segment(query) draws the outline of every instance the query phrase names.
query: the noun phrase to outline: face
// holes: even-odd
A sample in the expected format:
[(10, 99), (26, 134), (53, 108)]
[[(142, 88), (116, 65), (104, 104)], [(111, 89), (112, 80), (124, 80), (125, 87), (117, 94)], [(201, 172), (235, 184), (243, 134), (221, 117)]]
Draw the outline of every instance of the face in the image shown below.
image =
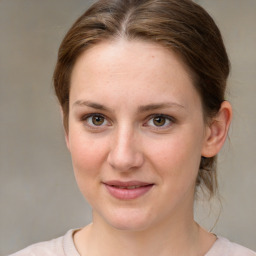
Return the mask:
[(200, 98), (194, 87), (186, 68), (177, 56), (173, 53), (159, 45), (138, 41), (127, 42), (123, 40), (111, 42), (103, 42), (84, 52), (77, 61), (72, 72), (71, 80), (69, 126), (69, 131), (66, 137), (68, 147), (71, 153), (76, 180), (82, 193), (91, 205), (93, 209), (94, 222), (99, 221), (118, 229), (135, 230), (142, 230), (169, 222), (189, 219), (193, 218), (193, 205), (195, 182), (197, 175), (202, 151), (204, 147), (206, 126), (204, 122)]

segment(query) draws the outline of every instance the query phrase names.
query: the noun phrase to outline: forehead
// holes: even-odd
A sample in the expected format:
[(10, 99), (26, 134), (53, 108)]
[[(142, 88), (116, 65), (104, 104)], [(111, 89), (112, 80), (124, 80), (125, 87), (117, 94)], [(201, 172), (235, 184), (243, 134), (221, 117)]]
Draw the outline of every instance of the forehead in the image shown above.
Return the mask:
[(101, 92), (100, 98), (106, 97), (112, 92), (119, 93), (119, 97), (124, 96), (134, 98), (135, 94), (140, 96), (142, 100), (153, 100), (157, 94), (164, 98), (180, 97), (184, 93), (191, 97), (195, 97), (195, 91), (192, 80), (190, 76), (187, 68), (177, 55), (171, 51), (158, 44), (141, 41), (128, 41), (121, 39), (114, 41), (105, 41), (97, 44), (83, 53), (76, 62), (71, 75), (71, 98), (82, 96), (87, 97), (97, 92)]
[[(98, 67), (98, 71), (109, 69), (107, 70), (111, 72), (115, 68), (120, 70), (130, 72), (129, 67), (139, 66), (143, 66), (146, 72), (148, 68), (155, 68), (157, 66), (165, 71), (165, 67), (173, 69), (179, 69), (185, 73), (189, 74), (189, 69), (178, 56), (178, 55), (171, 50), (159, 44), (152, 42), (147, 41), (137, 40), (115, 39), (117, 40), (109, 40), (103, 41), (91, 47), (83, 52), (78, 58), (76, 62), (73, 70), (72, 75), (76, 72), (77, 66), (81, 66), (85, 62), (90, 65), (87, 66), (88, 68), (93, 67)], [(106, 64), (111, 64), (107, 66)]]

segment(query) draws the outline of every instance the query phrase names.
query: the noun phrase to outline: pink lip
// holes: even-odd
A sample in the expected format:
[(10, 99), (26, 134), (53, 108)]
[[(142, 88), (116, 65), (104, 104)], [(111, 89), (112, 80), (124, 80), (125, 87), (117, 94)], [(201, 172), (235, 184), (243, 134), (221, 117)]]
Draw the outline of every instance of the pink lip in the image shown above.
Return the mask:
[[(118, 199), (125, 200), (130, 200), (135, 199), (147, 193), (154, 185), (154, 184), (137, 181), (132, 181), (124, 182), (113, 180), (114, 181), (109, 181), (103, 183), (110, 194), (114, 197)], [(128, 188), (128, 187), (136, 186), (136, 188)]]

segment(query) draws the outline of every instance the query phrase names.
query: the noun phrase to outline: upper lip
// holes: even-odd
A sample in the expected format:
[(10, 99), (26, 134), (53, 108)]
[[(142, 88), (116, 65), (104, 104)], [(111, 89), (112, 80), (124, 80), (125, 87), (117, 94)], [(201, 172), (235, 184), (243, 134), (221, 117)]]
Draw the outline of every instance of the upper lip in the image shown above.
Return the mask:
[(113, 180), (109, 180), (111, 181), (102, 182), (105, 184), (111, 186), (125, 187), (138, 186), (142, 186), (153, 185), (153, 183), (144, 182), (140, 181), (132, 180), (134, 181), (123, 181)]

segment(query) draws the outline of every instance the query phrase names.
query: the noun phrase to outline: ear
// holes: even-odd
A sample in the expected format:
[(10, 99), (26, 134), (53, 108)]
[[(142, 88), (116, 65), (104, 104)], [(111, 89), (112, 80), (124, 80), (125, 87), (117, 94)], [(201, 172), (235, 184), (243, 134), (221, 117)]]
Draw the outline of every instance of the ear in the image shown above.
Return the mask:
[(66, 145), (68, 149), (69, 151), (70, 149), (69, 138), (69, 134), (68, 133), (65, 129), (64, 127), (65, 137), (65, 139)]
[(212, 157), (216, 155), (221, 149), (226, 139), (231, 121), (232, 117), (232, 108), (229, 102), (228, 101), (224, 101), (221, 105), (221, 107), (218, 113), (212, 119), (206, 128), (206, 134), (204, 144), (202, 150), (201, 155), (205, 157)]
[(69, 135), (67, 130), (64, 126), (64, 115), (62, 107), (60, 107), (60, 110), (62, 121), (63, 126), (64, 130), (65, 139), (66, 145), (69, 151), (70, 148), (69, 145)]

